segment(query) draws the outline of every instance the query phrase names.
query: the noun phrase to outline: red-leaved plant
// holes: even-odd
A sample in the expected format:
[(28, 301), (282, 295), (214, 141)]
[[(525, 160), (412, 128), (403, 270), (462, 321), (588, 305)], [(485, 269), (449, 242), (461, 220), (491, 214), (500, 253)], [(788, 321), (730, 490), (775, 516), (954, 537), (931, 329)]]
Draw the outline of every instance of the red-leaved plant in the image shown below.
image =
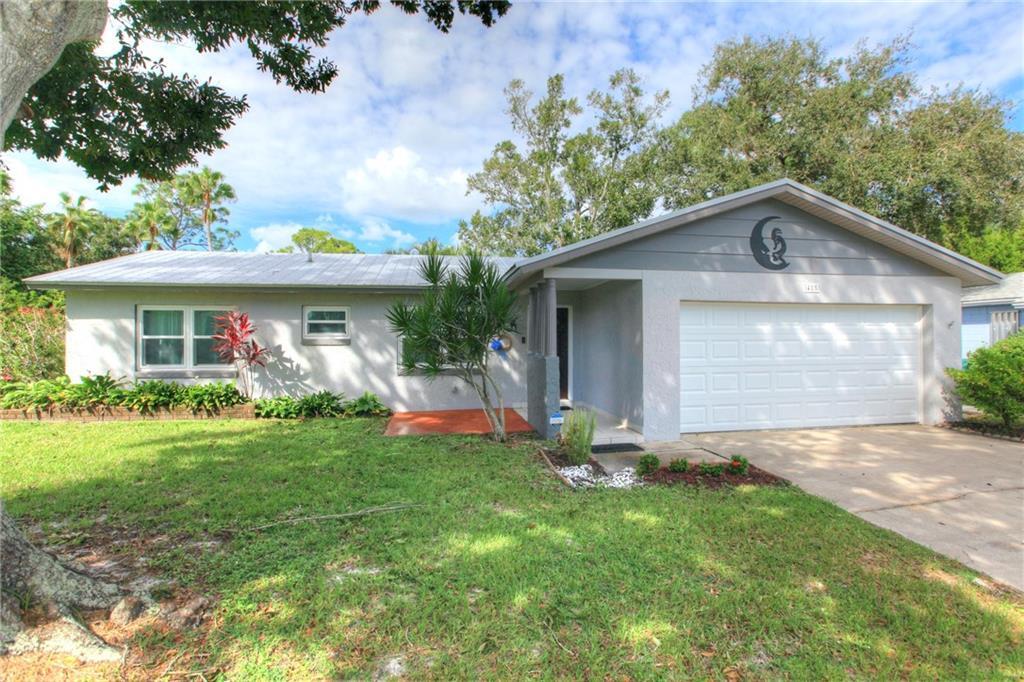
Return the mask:
[(215, 318), (218, 332), (211, 337), (216, 340), (213, 349), (225, 363), (233, 364), (236, 369), (239, 388), (243, 395), (251, 399), (253, 394), (255, 371), (256, 367), (265, 367), (270, 355), (269, 348), (260, 346), (254, 338), (256, 328), (251, 322), (247, 313), (232, 311)]

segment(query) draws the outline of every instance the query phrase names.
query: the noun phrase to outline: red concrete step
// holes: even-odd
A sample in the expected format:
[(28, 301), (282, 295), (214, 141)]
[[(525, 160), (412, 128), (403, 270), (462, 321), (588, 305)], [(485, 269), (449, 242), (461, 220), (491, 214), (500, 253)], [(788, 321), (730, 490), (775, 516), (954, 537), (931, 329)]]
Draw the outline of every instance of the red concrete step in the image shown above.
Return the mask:
[[(411, 435), (474, 434), (490, 434), (491, 429), (485, 413), (482, 409), (463, 409), (459, 410), (444, 410), (395, 413), (389, 421), (385, 432), (388, 436)], [(534, 430), (514, 409), (505, 408), (506, 433), (530, 433)]]

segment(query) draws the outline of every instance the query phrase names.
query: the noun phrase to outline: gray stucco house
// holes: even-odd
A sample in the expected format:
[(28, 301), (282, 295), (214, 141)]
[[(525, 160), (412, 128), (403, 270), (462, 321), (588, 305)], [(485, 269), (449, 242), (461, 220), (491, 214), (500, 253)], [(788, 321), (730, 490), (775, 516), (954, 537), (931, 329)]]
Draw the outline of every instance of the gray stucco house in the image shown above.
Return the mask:
[(1024, 273), (1016, 273), (1007, 276), (998, 284), (964, 288), (962, 300), (962, 342), (961, 347), (962, 359), (965, 360), (970, 352), (1005, 338), (1010, 334), (1024, 328)]
[[(508, 404), (525, 409), (533, 426), (546, 433), (549, 415), (565, 403), (592, 408), (647, 440), (674, 440), (690, 432), (909, 422), (935, 423), (945, 418), (944, 368), (960, 364), (961, 287), (1000, 283), (998, 272), (794, 182), (781, 180), (670, 213), (532, 258), (495, 260), (524, 302), (519, 338), (494, 359)], [(431, 382), (398, 371), (399, 341), (388, 329), (384, 313), (395, 296), (415, 296), (422, 285), (417, 272), (418, 256), (362, 255), (271, 255), (240, 253), (148, 252), (31, 278), (30, 286), (67, 290), (67, 374), (108, 373), (135, 379), (151, 377), (198, 380), (231, 376), (209, 352), (212, 314), (230, 307), (249, 312), (275, 359), (258, 380), (262, 394), (329, 389), (353, 395), (371, 389), (396, 410), (477, 407), (476, 397), (452, 376)]]

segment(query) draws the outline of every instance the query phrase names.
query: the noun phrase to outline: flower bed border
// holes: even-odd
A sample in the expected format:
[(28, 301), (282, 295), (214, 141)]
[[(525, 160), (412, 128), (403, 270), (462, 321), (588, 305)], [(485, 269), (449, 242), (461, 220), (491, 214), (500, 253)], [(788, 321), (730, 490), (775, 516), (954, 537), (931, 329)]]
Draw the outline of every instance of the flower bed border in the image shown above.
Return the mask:
[(0, 421), (69, 421), (86, 422), (109, 421), (148, 421), (222, 419), (228, 418), (241, 419), (256, 419), (253, 403), (244, 403), (208, 412), (203, 410), (195, 411), (185, 407), (162, 408), (154, 411), (145, 413), (118, 406), (101, 406), (90, 408), (53, 408), (49, 409), (31, 408), (13, 408), (0, 410)]

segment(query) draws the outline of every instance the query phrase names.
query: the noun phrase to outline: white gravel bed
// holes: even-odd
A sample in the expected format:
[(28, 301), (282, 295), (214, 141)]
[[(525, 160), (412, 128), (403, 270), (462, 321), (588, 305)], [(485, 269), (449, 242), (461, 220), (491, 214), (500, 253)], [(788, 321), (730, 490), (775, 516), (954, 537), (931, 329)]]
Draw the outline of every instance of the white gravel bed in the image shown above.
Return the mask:
[(606, 487), (611, 488), (630, 488), (644, 485), (643, 481), (637, 476), (633, 468), (626, 468), (609, 476), (597, 473), (591, 465), (586, 465), (562, 467), (557, 470), (576, 488)]

